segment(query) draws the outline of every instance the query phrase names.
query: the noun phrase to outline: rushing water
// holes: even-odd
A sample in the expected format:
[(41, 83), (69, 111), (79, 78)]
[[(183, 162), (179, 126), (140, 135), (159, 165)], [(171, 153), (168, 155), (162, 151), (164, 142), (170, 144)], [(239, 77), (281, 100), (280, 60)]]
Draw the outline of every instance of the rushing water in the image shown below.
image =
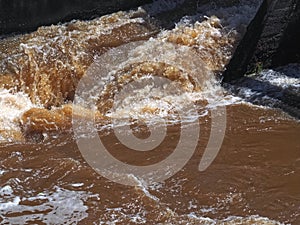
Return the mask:
[[(161, 0), (133, 12), (120, 12), (89, 21), (75, 21), (65, 24), (39, 28), (36, 32), (1, 40), (0, 50), (0, 224), (214, 224), (300, 224), (300, 126), (299, 121), (272, 107), (285, 106), (281, 97), (288, 90), (299, 94), (300, 80), (300, 65), (292, 65), (276, 70), (263, 71), (258, 75), (224, 88), (220, 85), (219, 77), (229, 60), (248, 23), (254, 15), (259, 5), (256, 1), (245, 0), (233, 6), (215, 8), (210, 4), (199, 7), (197, 15), (185, 17), (171, 30), (160, 30), (148, 16), (175, 8), (181, 1), (162, 5)], [(136, 186), (128, 186), (114, 182), (97, 173), (87, 162), (78, 148), (78, 131), (72, 129), (72, 119), (81, 121), (85, 129), (91, 121), (95, 122), (98, 134), (111, 155), (123, 162), (143, 168), (169, 158), (180, 142), (183, 131), (192, 131), (195, 126), (201, 127), (195, 150), (188, 161), (179, 172), (162, 181), (149, 183), (137, 176), (120, 174), (134, 182)], [(164, 141), (150, 151), (136, 151), (124, 147), (115, 129), (129, 126), (136, 138), (151, 141), (151, 131), (161, 127), (163, 122), (166, 126)], [(226, 116), (221, 118), (226, 121), (225, 135), (220, 150), (211, 165), (204, 171), (198, 171), (199, 163), (204, 155), (216, 125), (219, 130), (224, 121), (215, 122), (217, 117), (213, 110), (220, 112), (226, 108)], [(88, 137), (93, 130), (89, 130), (83, 137)], [(88, 77), (95, 74), (97, 79)]]

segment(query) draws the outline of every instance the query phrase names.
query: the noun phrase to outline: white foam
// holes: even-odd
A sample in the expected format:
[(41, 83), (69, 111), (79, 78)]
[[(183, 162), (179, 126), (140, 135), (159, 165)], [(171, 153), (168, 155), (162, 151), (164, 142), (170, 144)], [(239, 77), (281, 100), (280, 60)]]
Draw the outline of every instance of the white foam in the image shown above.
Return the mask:
[(84, 185), (84, 183), (74, 183), (70, 185), (73, 187), (80, 187)]
[(20, 118), (23, 113), (33, 107), (34, 107), (34, 105), (31, 101), (28, 95), (25, 94), (21, 92), (13, 93), (6, 89), (0, 89), (0, 141), (6, 140), (5, 137), (1, 137), (1, 132), (10, 131), (19, 131), (20, 129), (19, 125), (18, 124)]
[[(258, 74), (254, 74), (249, 77), (246, 77), (230, 85), (225, 84), (229, 90), (239, 96), (242, 101), (258, 105), (269, 107), (277, 107), (289, 110), (289, 106), (290, 102), (294, 100), (299, 96), (300, 90), (300, 64), (292, 64), (272, 70), (264, 70)], [(294, 96), (292, 100), (287, 97), (289, 95)], [(239, 102), (238, 99), (237, 97), (237, 102)]]
[(13, 192), (12, 188), (10, 187), (12, 186), (7, 185), (3, 187), (0, 189), (0, 196), (4, 196), (11, 195)]
[(298, 65), (298, 71), (295, 71), (295, 65), (287, 65), (289, 66), (282, 67), (281, 70), (277, 71), (271, 70), (267, 70), (263, 71), (258, 78), (256, 79), (261, 81), (268, 82), (273, 85), (283, 88), (287, 88), (291, 86), (295, 88), (300, 88), (300, 65)]
[(250, 215), (252, 216), (245, 217), (235, 216), (231, 216), (221, 221), (224, 223), (227, 222), (225, 223), (229, 225), (232, 224), (232, 225), (239, 224), (255, 224), (253, 223), (260, 225), (258, 224), (267, 225), (287, 225), (289, 224), (285, 224), (278, 221), (276, 221), (266, 217), (262, 217), (258, 215)]
[[(73, 191), (57, 187), (51, 192), (47, 191), (43, 192), (31, 197), (22, 197), (14, 195), (13, 187), (7, 185), (0, 189), (0, 219), (2, 219), (2, 224), (25, 224), (30, 221), (40, 221), (46, 224), (76, 224), (80, 221), (88, 216), (87, 210), (88, 208), (84, 202), (89, 198), (97, 196), (83, 191)], [(22, 204), (23, 201), (28, 201), (33, 204)], [(12, 213), (17, 213), (17, 216), (7, 216)]]

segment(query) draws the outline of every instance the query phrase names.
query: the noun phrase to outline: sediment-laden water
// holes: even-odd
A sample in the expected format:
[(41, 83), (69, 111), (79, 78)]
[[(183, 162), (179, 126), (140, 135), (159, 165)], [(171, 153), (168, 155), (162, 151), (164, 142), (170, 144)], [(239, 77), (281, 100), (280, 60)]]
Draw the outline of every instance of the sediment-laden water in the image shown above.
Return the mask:
[[(247, 26), (259, 6), (259, 2), (247, 0), (217, 9), (212, 3), (199, 7), (197, 15), (185, 17), (172, 30), (162, 30), (148, 15), (172, 9), (179, 1), (163, 6), (158, 2), (130, 12), (119, 12), (89, 21), (73, 21), (69, 23), (39, 28), (36, 32), (0, 40), (0, 224), (300, 224), (300, 158), (299, 121), (276, 107), (282, 106), (280, 97), (289, 89), (297, 93), (300, 84), (299, 65), (295, 64), (276, 70), (263, 71), (251, 81), (243, 80), (231, 86), (222, 87), (220, 83), (221, 76)], [(114, 182), (97, 173), (78, 149), (78, 138), (89, 137), (89, 125), (91, 120), (108, 152), (121, 162), (143, 168), (171, 157), (177, 145), (183, 142), (181, 136), (184, 131), (192, 131), (196, 125), (200, 127), (199, 134), (188, 133), (188, 141), (196, 139), (195, 148), (186, 164), (177, 173), (162, 181), (149, 183), (138, 176), (120, 174), (133, 182), (136, 186), (128, 186)], [(130, 128), (135, 138), (152, 142), (151, 133), (163, 125), (167, 128), (162, 142), (150, 151), (137, 151), (124, 147), (115, 129)], [(211, 164), (203, 171), (199, 171), (199, 163), (212, 138), (212, 134), (221, 135), (224, 122), (226, 122), (225, 133), (220, 150)], [(125, 136), (131, 134), (127, 129)], [(80, 121), (79, 126), (73, 122)]]

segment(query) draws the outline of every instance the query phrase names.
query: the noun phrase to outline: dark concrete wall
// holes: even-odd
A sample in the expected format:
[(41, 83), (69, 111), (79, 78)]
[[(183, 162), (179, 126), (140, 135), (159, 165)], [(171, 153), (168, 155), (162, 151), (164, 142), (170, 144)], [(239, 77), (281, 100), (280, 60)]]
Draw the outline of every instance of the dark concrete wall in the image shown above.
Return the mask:
[(223, 81), (228, 82), (235, 79), (242, 77), (246, 72), (248, 68), (248, 65), (254, 53), (261, 35), (263, 31), (263, 22), (267, 13), (269, 6), (269, 0), (264, 0), (257, 13), (254, 18), (248, 26), (247, 31), (236, 50), (231, 60), (227, 66), (226, 70), (223, 74)]
[(42, 25), (47, 25), (56, 24), (59, 22), (66, 22), (75, 19), (88, 19), (121, 10), (127, 10), (153, 1), (151, 0), (0, 0), (0, 35), (5, 35), (13, 33), (21, 33), (33, 31)]
[(270, 2), (268, 11), (265, 19), (262, 24), (263, 30), (257, 45), (253, 56), (248, 67), (248, 69), (252, 70), (256, 63), (261, 63), (264, 68), (269, 68), (287, 64), (288, 63), (297, 61), (294, 58), (294, 54), (289, 54), (296, 50), (295, 46), (299, 46), (299, 39), (294, 41), (295, 35), (298, 32), (299, 35), (300, 24), (299, 21), (299, 12), (300, 0), (274, 0)]
[(300, 1), (296, 1), (294, 5), (296, 9), (291, 12), (291, 19), (282, 38), (282, 40), (276, 53), (273, 57), (272, 60), (272, 65), (275, 66), (279, 66), (284, 65), (288, 63), (300, 63)]
[(264, 0), (256, 16), (250, 24), (244, 37), (240, 43), (224, 74), (224, 81), (227, 82), (242, 77), (246, 73), (254, 72), (258, 68), (272, 68), (290, 63), (299, 62), (300, 44), (300, 0), (287, 0), (283, 1), (279, 0)]

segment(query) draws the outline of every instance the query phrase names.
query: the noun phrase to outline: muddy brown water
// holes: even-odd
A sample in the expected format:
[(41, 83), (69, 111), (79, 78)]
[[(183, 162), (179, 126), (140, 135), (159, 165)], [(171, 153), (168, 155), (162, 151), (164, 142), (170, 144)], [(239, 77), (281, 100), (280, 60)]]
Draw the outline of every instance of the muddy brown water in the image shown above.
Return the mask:
[[(208, 140), (210, 129), (210, 115), (200, 119), (201, 133), (197, 148), (192, 158), (181, 171), (164, 182), (150, 187), (146, 191), (141, 187), (132, 187), (114, 183), (97, 174), (83, 159), (71, 135), (65, 134), (57, 138), (49, 138), (40, 144), (30, 143), (22, 144), (0, 145), (0, 168), (2, 172), (0, 186), (11, 185), (15, 196), (27, 197), (24, 201), (20, 201), (19, 205), (32, 206), (42, 206), (48, 199), (36, 199), (30, 200), (30, 198), (44, 192), (55, 192), (57, 187), (64, 189), (78, 192), (82, 191), (90, 194), (83, 200), (88, 215), (77, 224), (99, 224), (114, 221), (118, 224), (134, 224), (140, 222), (144, 219), (146, 224), (209, 224), (203, 217), (209, 217), (219, 222), (231, 216), (240, 216), (245, 219), (234, 219), (221, 222), (225, 224), (273, 224), (271, 220), (294, 224), (300, 224), (300, 124), (279, 111), (240, 104), (227, 107), (227, 121), (226, 134), (220, 152), (210, 167), (203, 172), (198, 172), (198, 164)], [(120, 143), (116, 142), (113, 132), (100, 134), (103, 141), (114, 156), (125, 162), (138, 165), (152, 163), (160, 160), (170, 154), (176, 145), (172, 138), (179, 136), (179, 127), (173, 125), (168, 130), (168, 134), (161, 148), (155, 152), (140, 153), (130, 152), (122, 147)], [(2, 225), (9, 218), (18, 217), (26, 215), (27, 224), (46, 224), (34, 218), (36, 214), (46, 215), (56, 209), (43, 207), (38, 211), (38, 207), (33, 211), (20, 210), (10, 212), (3, 210), (0, 219)], [(256, 220), (247, 216), (257, 215), (270, 218), (269, 222)], [(68, 204), (68, 198), (61, 200), (60, 204)], [(138, 215), (135, 223), (133, 218)]]
[[(190, 22), (184, 19), (173, 30), (162, 30), (150, 21), (147, 12), (141, 9), (127, 13), (121, 12), (90, 21), (80, 21), (40, 28), (31, 34), (0, 40), (0, 225), (23, 224), (225, 224), (300, 224), (300, 123), (279, 110), (260, 107), (244, 103), (222, 89), (216, 77), (223, 71), (244, 31), (259, 4), (251, 0), (241, 0), (237, 6), (217, 8), (209, 4), (198, 9), (199, 14), (193, 16)], [(173, 116), (177, 109), (182, 110), (189, 101), (200, 111), (207, 109), (208, 113), (192, 123), (200, 124), (200, 134), (196, 148), (191, 158), (179, 172), (164, 181), (154, 183), (148, 186), (139, 177), (127, 176), (136, 182), (137, 186), (128, 186), (113, 182), (97, 173), (82, 156), (72, 132), (72, 118), (75, 109), (80, 108), (74, 115), (87, 122), (94, 116), (100, 128), (98, 134), (109, 153), (121, 162), (142, 167), (155, 164), (169, 157), (180, 141), (182, 126), (170, 122), (167, 128), (167, 134), (160, 145), (151, 151), (135, 151), (125, 147), (106, 123), (110, 116), (121, 120), (128, 117), (133, 119), (130, 127), (137, 138), (144, 139), (151, 135), (145, 123), (134, 122), (136, 118), (155, 120), (154, 117), (168, 118)], [(77, 85), (96, 56), (104, 56), (108, 49), (116, 47), (116, 55), (120, 45), (139, 40), (145, 40), (131, 60), (128, 65), (120, 65), (114, 79), (108, 74), (104, 74), (100, 81), (106, 81), (106, 95), (101, 96), (96, 114), (89, 109), (76, 104), (74, 97)], [(209, 142), (213, 118), (209, 110), (219, 105), (226, 107), (226, 132), (219, 154), (205, 171), (198, 171), (199, 163)], [(157, 74), (178, 83), (183, 92), (177, 95), (164, 87), (151, 88), (151, 83), (128, 94), (111, 114), (107, 111), (119, 99), (114, 98), (118, 91), (133, 80), (140, 78), (154, 79)], [(299, 76), (287, 77), (280, 74), (272, 82), (283, 86), (299, 87)], [(157, 2), (149, 8), (165, 11)], [(256, 93), (245, 89), (246, 98)], [(170, 43), (176, 44), (177, 48), (170, 48)], [(165, 58), (174, 62), (164, 64)], [(148, 54), (155, 62), (148, 62)], [(134, 64), (134, 56), (141, 60)], [(110, 62), (104, 61), (111, 70)], [(94, 155), (96, 160), (103, 155)], [(262, 99), (268, 97), (261, 92)], [(265, 99), (274, 103), (276, 99)], [(152, 49), (160, 49), (156, 54)]]

